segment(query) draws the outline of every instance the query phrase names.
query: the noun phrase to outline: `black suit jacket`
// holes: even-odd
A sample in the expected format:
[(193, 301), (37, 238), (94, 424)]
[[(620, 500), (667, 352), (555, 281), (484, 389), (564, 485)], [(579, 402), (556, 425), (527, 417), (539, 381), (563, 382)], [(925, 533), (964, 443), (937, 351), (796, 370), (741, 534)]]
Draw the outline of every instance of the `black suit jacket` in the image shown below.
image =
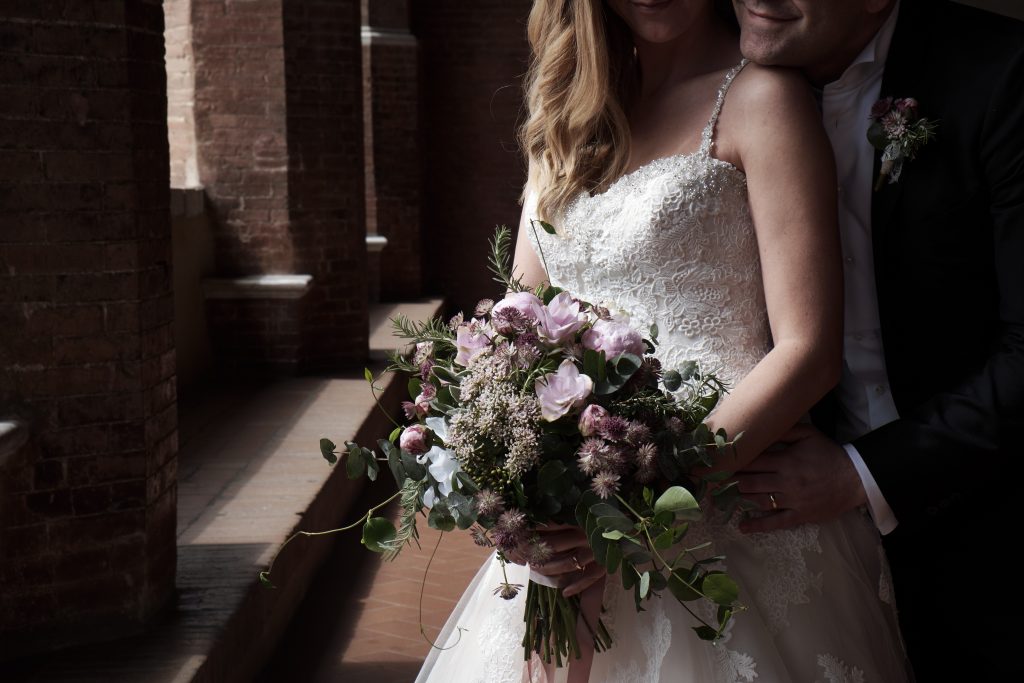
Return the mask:
[(1017, 529), (1013, 499), (1017, 497), (1016, 460), (1024, 449), (1024, 24), (942, 0), (903, 0), (884, 74), (881, 95), (917, 98), (921, 115), (939, 122), (936, 138), (905, 164), (899, 182), (885, 185), (872, 196), (872, 228), (880, 320), (890, 387), (900, 418), (854, 441), (899, 521), (899, 527), (886, 538), (901, 620), (919, 682), (951, 680), (1009, 680), (1012, 641), (1021, 605), (1009, 556)]
[(854, 441), (899, 519), (908, 529), (927, 523), (981, 490), (997, 488), (1015, 453), (1023, 453), (1021, 428), (1024, 411), (1024, 30), (1019, 22), (940, 0), (903, 1), (883, 78), (882, 96), (913, 97), (920, 103), (920, 115), (940, 121), (936, 139), (926, 144), (915, 159), (905, 163), (900, 181), (883, 186), (873, 197), (872, 226), (881, 327), (891, 390), (901, 419)]

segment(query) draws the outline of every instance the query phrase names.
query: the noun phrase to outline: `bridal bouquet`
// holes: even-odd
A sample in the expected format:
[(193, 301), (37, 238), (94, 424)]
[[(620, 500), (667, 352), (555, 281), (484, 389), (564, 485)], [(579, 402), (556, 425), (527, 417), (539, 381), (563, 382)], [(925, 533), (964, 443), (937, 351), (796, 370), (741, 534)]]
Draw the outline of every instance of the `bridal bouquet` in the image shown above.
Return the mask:
[[(492, 269), (508, 293), (499, 301), (481, 300), (471, 318), (417, 322), (396, 318), (396, 334), (416, 345), (412, 354), (394, 354), (389, 370), (408, 373), (410, 401), (403, 404), (408, 422), (377, 443), (379, 453), (350, 441), (340, 454), (330, 440), (321, 440), (323, 455), (333, 464), (343, 456), (349, 477), (376, 476), (384, 462), (397, 483), (401, 512), (398, 526), (370, 510), (363, 520), (363, 544), (391, 559), (417, 537), (417, 520), (424, 514), (430, 528), (469, 530), (477, 544), (496, 547), (503, 570), (507, 553), (519, 548), (534, 566), (542, 565), (553, 555), (541, 530), (548, 524), (575, 524), (585, 531), (597, 562), (632, 591), (637, 604), (667, 591), (694, 614), (698, 638), (718, 639), (738, 605), (737, 584), (715, 567), (722, 557), (708, 557), (707, 543), (692, 547), (685, 543), (689, 524), (703, 515), (698, 503), (711, 481), (721, 481), (725, 475), (693, 476), (693, 470), (711, 465), (714, 453), (730, 445), (724, 432), (712, 433), (703, 423), (724, 389), (719, 381), (690, 362), (679, 368), (663, 368), (656, 357), (658, 330), (652, 327), (647, 338), (601, 305), (581, 301), (552, 285), (528, 291), (507, 267), (512, 232), (502, 227), (492, 243)], [(531, 582), (526, 592), (524, 654), (561, 665), (581, 653), (576, 634), (580, 598), (565, 598), (559, 589)], [(610, 646), (611, 638), (600, 620), (587, 624), (598, 652)], [(711, 497), (726, 509), (738, 503), (736, 486), (718, 486)], [(505, 579), (494, 594), (511, 600), (523, 587)], [(713, 608), (698, 610), (690, 607), (708, 601)]]

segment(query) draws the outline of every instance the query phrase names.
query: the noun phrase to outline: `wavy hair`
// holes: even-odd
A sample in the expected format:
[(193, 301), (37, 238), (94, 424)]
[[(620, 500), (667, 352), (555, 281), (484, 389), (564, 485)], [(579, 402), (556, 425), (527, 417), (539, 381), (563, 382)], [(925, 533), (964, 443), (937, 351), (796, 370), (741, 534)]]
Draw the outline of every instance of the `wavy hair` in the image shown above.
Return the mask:
[(526, 186), (538, 188), (538, 212), (545, 221), (555, 217), (581, 192), (602, 192), (626, 170), (630, 152), (630, 133), (625, 107), (639, 83), (631, 33), (623, 21), (608, 8), (603, 0), (535, 0), (529, 17), (528, 36), (532, 52), (525, 88), (528, 116), (520, 131), (520, 144), (531, 165), (531, 175)]

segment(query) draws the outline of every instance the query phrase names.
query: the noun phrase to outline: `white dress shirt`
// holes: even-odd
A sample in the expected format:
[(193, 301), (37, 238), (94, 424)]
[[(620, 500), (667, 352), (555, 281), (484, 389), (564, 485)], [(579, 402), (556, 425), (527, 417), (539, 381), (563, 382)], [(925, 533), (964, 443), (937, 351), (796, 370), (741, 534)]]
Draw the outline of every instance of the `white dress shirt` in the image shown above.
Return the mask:
[[(872, 105), (879, 99), (884, 68), (899, 10), (898, 1), (886, 22), (839, 79), (825, 86), (822, 93), (822, 116), (835, 155), (839, 188), (839, 222), (844, 262), (845, 312), (844, 364), (838, 390), (840, 405), (837, 436), (841, 442), (851, 441), (899, 417), (889, 389), (882, 344), (874, 271), (871, 229), (871, 209), (876, 151), (866, 138)], [(869, 510), (880, 532), (886, 535), (896, 527), (896, 518), (860, 455), (851, 443), (844, 446), (860, 477), (867, 495)]]

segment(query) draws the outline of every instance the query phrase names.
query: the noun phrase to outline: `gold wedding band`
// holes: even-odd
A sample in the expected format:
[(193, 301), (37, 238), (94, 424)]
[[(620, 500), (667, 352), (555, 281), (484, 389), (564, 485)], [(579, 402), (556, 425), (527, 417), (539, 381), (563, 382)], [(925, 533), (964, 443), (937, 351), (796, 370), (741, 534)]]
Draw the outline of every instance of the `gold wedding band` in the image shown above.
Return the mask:
[(580, 564), (576, 556), (571, 556), (571, 559), (575, 568), (579, 571), (584, 571), (584, 567)]
[(774, 495), (770, 493), (768, 497), (771, 505), (772, 510), (774, 510), (778, 509), (778, 504), (776, 500)]

